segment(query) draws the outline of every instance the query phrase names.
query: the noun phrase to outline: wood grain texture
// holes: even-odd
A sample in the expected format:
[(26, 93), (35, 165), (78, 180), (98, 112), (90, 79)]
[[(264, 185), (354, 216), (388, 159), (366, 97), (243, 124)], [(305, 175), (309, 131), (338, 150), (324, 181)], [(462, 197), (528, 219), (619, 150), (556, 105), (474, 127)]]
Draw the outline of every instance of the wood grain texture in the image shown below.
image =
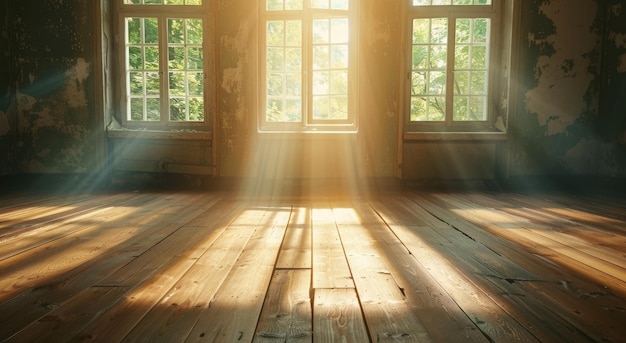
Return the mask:
[(367, 342), (370, 341), (367, 330), (364, 318), (363, 318), (355, 290), (342, 288), (338, 289), (316, 289), (314, 297), (313, 341), (317, 343), (328, 343), (332, 342), (353, 343)]
[(512, 342), (620, 342), (626, 335), (625, 253), (626, 235), (626, 201), (601, 194), (581, 196), (558, 193), (536, 194), (400, 190), (329, 197), (322, 191), (301, 195), (251, 196), (229, 191), (147, 191), (82, 194), (52, 194), (0, 197), (0, 342), (40, 341), (175, 342), (411, 342), (415, 341)]
[(310, 298), (311, 271), (306, 269), (286, 270), (282, 269), (275, 271), (266, 296), (265, 303), (259, 321), (253, 342), (259, 343), (284, 342), (299, 343), (312, 342), (312, 302)]

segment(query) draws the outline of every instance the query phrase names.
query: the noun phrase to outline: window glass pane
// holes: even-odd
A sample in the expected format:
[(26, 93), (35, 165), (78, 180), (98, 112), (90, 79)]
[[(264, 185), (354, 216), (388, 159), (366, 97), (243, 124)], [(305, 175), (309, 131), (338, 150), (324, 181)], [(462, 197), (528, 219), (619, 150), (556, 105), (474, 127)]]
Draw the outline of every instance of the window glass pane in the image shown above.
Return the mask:
[(128, 111), (128, 118), (126, 119), (133, 121), (139, 121), (144, 120), (145, 107), (144, 106), (144, 99), (142, 98), (131, 98), (129, 102)]
[(285, 32), (286, 30), (285, 39), (285, 46), (296, 46), (300, 47), (302, 44), (302, 21), (287, 21), (285, 24)]
[(265, 121), (270, 122), (299, 122), (302, 118), (302, 51), (302, 20), (271, 20), (266, 23), (266, 104)]
[(204, 121), (205, 117), (204, 98), (200, 97), (194, 97), (189, 99), (189, 116), (188, 120), (193, 121)]
[[(349, 0), (311, 0), (307, 2), (300, 0), (266, 0), (266, 10), (285, 13), (273, 13), (270, 20), (266, 20), (265, 45), (265, 91), (266, 103), (265, 122), (300, 122), (306, 125), (308, 120), (346, 120), (348, 116), (348, 78), (349, 56), (349, 22), (346, 14), (338, 11), (347, 11)], [(301, 10), (301, 12), (287, 13), (288, 10)], [(304, 57), (307, 52), (311, 54), (309, 58)], [(309, 75), (306, 79), (302, 75)], [(308, 44), (305, 50), (304, 44)]]
[(347, 95), (348, 89), (348, 75), (347, 70), (336, 70), (331, 72), (330, 79), (330, 93), (337, 95)]
[(149, 70), (158, 71), (159, 69), (159, 50), (158, 46), (147, 46), (143, 49), (144, 53), (144, 57), (145, 61), (144, 68), (145, 70)]
[(191, 47), (187, 48), (187, 68), (190, 70), (202, 70), (203, 68), (203, 49), (198, 47)]
[(344, 120), (348, 119), (348, 96), (332, 96), (330, 106), (331, 114), (330, 119), (337, 120)]
[(143, 19), (144, 33), (144, 42), (147, 44), (158, 44), (158, 19), (154, 18), (145, 18), (147, 19)]
[(330, 39), (330, 20), (326, 19), (320, 20), (313, 20), (313, 43), (329, 43)]
[(325, 95), (329, 94), (330, 86), (330, 76), (329, 72), (313, 72), (313, 95)]
[(285, 3), (285, 9), (288, 10), (301, 10), (303, 7), (303, 0), (286, 0)]
[(142, 70), (144, 69), (144, 65), (143, 52), (141, 47), (137, 46), (130, 46), (129, 45), (127, 54), (128, 58), (128, 68), (131, 70)]
[(330, 56), (330, 60), (331, 68), (337, 68), (348, 69), (348, 52), (349, 50), (348, 45), (334, 45), (330, 47), (331, 52)]
[(313, 70), (328, 69), (330, 65), (329, 62), (330, 59), (329, 46), (315, 46), (313, 49)]
[[(154, 18), (126, 18), (126, 59), (125, 64), (126, 72), (127, 120), (132, 121), (159, 120), (159, 103), (158, 98), (160, 94), (158, 35), (158, 20)], [(156, 101), (152, 98), (150, 102), (146, 101), (148, 97), (155, 97)]]
[(443, 5), (491, 5), (493, 0), (413, 0), (413, 6), (429, 6), (434, 5), (432, 6)]
[(329, 0), (311, 0), (311, 7), (317, 9), (329, 9)]
[(188, 90), (188, 94), (194, 96), (202, 96), (204, 93), (204, 72), (189, 72), (187, 74)]
[(147, 98), (146, 101), (147, 112), (147, 116), (146, 120), (151, 121), (159, 121), (160, 119), (160, 99), (158, 98)]
[(184, 72), (169, 72), (169, 89), (170, 95), (186, 95), (186, 80)]
[(349, 40), (349, 27), (347, 18), (342, 18), (340, 19), (332, 19), (331, 22), (330, 38), (330, 42), (335, 44), (338, 43), (347, 43)]
[(285, 80), (285, 87), (287, 96), (296, 97), (301, 97), (302, 93), (302, 79), (301, 74), (287, 74)]
[(413, 19), (412, 37), (411, 96), (411, 108), (410, 121), (440, 121), (445, 120), (445, 99), (447, 79), (447, 42), (448, 38), (447, 32), (448, 22), (447, 18)]
[(280, 99), (268, 97), (267, 101), (266, 116), (266, 120), (269, 122), (285, 122), (289, 121), (284, 110), (283, 101)]
[(298, 72), (302, 70), (302, 48), (286, 48), (285, 51), (285, 71)]
[(272, 96), (280, 96), (284, 94), (284, 84), (283, 75), (281, 74), (269, 74), (267, 77), (267, 95)]
[(331, 119), (330, 112), (331, 114), (330, 105), (330, 98), (327, 96), (313, 96), (313, 120), (326, 120)]
[(145, 94), (148, 95), (159, 95), (160, 93), (160, 80), (159, 73), (157, 72), (147, 72), (146, 74), (145, 72), (146, 85)]
[(347, 0), (331, 0), (331, 9), (342, 10), (348, 10), (349, 8), (349, 1)]
[(268, 21), (267, 24), (266, 38), (268, 46), (282, 46), (285, 44), (284, 27), (284, 21)]
[(303, 10), (303, 0), (266, 0), (266, 10), (270, 11), (297, 10)]
[(168, 19), (168, 68), (169, 112), (169, 121), (192, 121), (203, 120), (204, 114), (197, 112), (203, 109), (204, 78), (203, 68), (202, 29), (203, 24), (201, 19)]
[(479, 121), (486, 120), (487, 114), (488, 77), (490, 21), (488, 18), (458, 18), (455, 29), (456, 34), (455, 63), (454, 80), (455, 90), (453, 114), (453, 120), (462, 121)]
[(200, 5), (202, 4), (202, 0), (124, 0), (124, 4), (136, 4), (157, 5)]
[(266, 63), (266, 67), (268, 71), (283, 71), (285, 56), (284, 57), (285, 52), (285, 48), (269, 47), (267, 50)]
[(284, 0), (267, 0), (266, 5), (266, 9), (269, 11), (274, 11), (278, 10), (279, 11), (284, 9)]

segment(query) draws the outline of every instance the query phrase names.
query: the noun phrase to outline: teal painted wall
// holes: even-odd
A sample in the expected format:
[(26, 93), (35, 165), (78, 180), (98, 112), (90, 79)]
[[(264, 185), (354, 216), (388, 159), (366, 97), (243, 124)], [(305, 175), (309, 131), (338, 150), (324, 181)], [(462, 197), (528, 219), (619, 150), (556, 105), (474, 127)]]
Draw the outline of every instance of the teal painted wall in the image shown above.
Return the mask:
[(93, 9), (91, 2), (77, 0), (47, 1), (27, 0), (10, 0), (6, 6), (10, 9), (5, 16), (9, 45), (11, 49), (6, 61), (11, 72), (11, 99), (16, 104), (10, 115), (10, 140), (16, 141), (10, 150), (12, 168), (7, 171), (19, 173), (91, 173), (96, 162), (92, 160), (94, 144), (96, 115), (93, 91), (93, 68), (94, 44), (92, 15)]
[(512, 117), (509, 124), (511, 148), (509, 176), (556, 175), (577, 175), (626, 176), (624, 145), (624, 136), (626, 132), (624, 121), (624, 107), (618, 104), (625, 97), (623, 81), (624, 72), (616, 66), (617, 61), (623, 59), (624, 43), (614, 41), (625, 34), (624, 27), (626, 1), (615, 1), (579, 0), (574, 7), (569, 0), (534, 0), (523, 2), (523, 24), (521, 42), (521, 53), (519, 107)]
[(10, 14), (10, 3), (5, 1), (0, 4), (0, 175), (10, 173), (15, 171), (15, 155), (17, 151), (16, 132), (15, 92), (13, 80), (14, 79), (11, 60), (12, 42), (12, 33), (9, 12)]

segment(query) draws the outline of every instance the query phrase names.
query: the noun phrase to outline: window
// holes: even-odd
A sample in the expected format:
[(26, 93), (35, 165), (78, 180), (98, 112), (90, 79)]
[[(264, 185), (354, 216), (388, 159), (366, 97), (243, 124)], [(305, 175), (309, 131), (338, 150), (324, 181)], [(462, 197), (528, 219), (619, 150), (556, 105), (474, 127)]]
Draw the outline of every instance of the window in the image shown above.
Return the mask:
[(156, 127), (192, 127), (207, 125), (207, 74), (205, 48), (207, 20), (207, 0), (118, 0), (118, 26), (120, 41), (120, 82), (123, 123), (127, 126)]
[(408, 77), (410, 81), (408, 101), (408, 130), (424, 131), (469, 130), (481, 130), (491, 126), (493, 109), (492, 100), (495, 59), (494, 50), (497, 44), (496, 29), (498, 21), (499, 1), (485, 0), (413, 0), (409, 12), (410, 31), (409, 68)]
[(262, 130), (348, 130), (355, 127), (355, 109), (353, 104), (355, 63), (354, 30), (352, 17), (356, 1), (351, 0), (266, 0), (261, 9), (260, 32), (261, 47), (260, 86), (260, 114), (259, 123)]

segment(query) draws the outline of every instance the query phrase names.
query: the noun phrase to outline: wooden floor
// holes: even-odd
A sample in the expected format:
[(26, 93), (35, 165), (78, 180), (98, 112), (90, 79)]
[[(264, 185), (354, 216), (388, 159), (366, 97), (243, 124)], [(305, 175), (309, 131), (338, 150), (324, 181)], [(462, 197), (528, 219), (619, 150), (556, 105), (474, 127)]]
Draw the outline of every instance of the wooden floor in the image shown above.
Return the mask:
[(15, 342), (51, 341), (254, 342), (626, 342), (626, 199), (620, 197), (468, 192), (432, 192), (401, 190), (369, 196), (330, 197), (322, 196), (247, 197), (230, 191), (177, 192), (136, 191), (115, 193), (14, 195), (0, 197), (0, 340)]

